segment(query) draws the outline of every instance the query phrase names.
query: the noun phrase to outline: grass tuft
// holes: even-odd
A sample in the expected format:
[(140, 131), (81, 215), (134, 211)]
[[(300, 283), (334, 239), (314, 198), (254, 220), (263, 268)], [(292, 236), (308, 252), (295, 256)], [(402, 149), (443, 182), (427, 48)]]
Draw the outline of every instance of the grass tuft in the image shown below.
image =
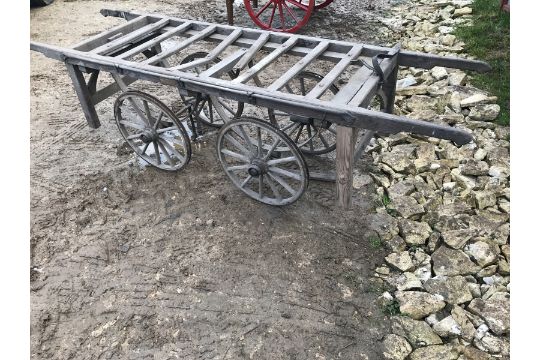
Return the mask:
[(501, 108), (500, 116), (495, 121), (501, 125), (510, 125), (510, 14), (499, 10), (499, 2), (492, 0), (477, 0), (472, 4), (473, 12), (473, 21), (471, 25), (461, 25), (455, 29), (454, 34), (466, 44), (465, 49), (467, 53), (474, 56), (480, 60), (486, 61), (493, 67), (492, 71), (482, 74), (475, 74), (471, 75), (473, 85), (477, 87), (488, 91), (498, 97), (498, 102)]

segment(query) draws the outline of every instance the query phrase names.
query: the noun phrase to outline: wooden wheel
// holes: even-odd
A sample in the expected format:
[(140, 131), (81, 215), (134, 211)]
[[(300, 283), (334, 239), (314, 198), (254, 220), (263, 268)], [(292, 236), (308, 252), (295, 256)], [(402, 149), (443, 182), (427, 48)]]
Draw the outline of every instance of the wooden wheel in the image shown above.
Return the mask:
[[(320, 155), (334, 151), (336, 147), (336, 126), (331, 122), (296, 116), (269, 108), (269, 114), (270, 120), (274, 123), (292, 139), (300, 150), (305, 154), (314, 155)], [(314, 72), (307, 71), (303, 71), (296, 76), (285, 86), (284, 90), (290, 93), (298, 95), (307, 95), (324, 77)], [(340, 91), (337, 86), (333, 85), (320, 97), (323, 98), (327, 95), (332, 97)]]
[[(224, 123), (236, 118), (240, 117), (243, 111), (244, 107), (243, 103), (228, 99), (215, 96), (210, 96), (203, 100), (204, 102), (202, 110), (197, 116), (197, 119), (209, 126), (216, 127), (221, 127)], [(187, 56), (187, 57), (182, 60), (181, 65), (189, 63), (198, 59), (204, 58), (209, 54), (206, 52), (197, 52)], [(213, 62), (205, 65), (197, 66), (186, 71), (198, 74), (214, 65), (222, 60), (217, 57)], [(231, 80), (237, 77), (237, 73), (230, 71), (227, 73)], [(185, 102), (192, 102), (194, 99), (181, 98)]]
[[(189, 161), (191, 157), (191, 150), (190, 141), (184, 128), (176, 116), (167, 106), (151, 95), (138, 91), (126, 91), (117, 98), (114, 107), (114, 113), (117, 125), (122, 135), (128, 144), (141, 159), (160, 169), (170, 171), (176, 171), (182, 169)], [(182, 111), (187, 115), (187, 107)]]
[(225, 124), (221, 129), (217, 139), (217, 153), (220, 163), (233, 184), (250, 197), (263, 203), (278, 206), (290, 204), (298, 199), (303, 193), (307, 187), (309, 178), (308, 169), (302, 154), (288, 136), (271, 124), (259, 119), (248, 117), (243, 117)]
[(252, 20), (260, 27), (266, 30), (294, 33), (306, 24), (314, 10), (316, 0), (265, 0), (253, 2), (250, 0), (244, 0), (245, 7)]

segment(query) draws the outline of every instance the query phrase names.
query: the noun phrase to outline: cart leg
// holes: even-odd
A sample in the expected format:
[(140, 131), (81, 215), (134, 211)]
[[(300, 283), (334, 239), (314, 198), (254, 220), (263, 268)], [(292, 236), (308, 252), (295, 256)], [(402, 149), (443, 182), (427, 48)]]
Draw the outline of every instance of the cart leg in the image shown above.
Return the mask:
[(398, 68), (397, 63), (394, 68), (390, 74), (387, 79), (381, 87), (382, 92), (384, 97), (384, 108), (383, 110), (387, 113), (391, 114), (393, 113), (395, 97), (397, 77), (398, 72)]
[(226, 0), (227, 16), (229, 25), (233, 25), (234, 24), (233, 15), (233, 1), (235, 0)]
[(74, 88), (80, 102), (81, 106), (86, 118), (87, 122), (90, 127), (95, 129), (100, 127), (100, 123), (99, 118), (95, 109), (94, 103), (92, 101), (92, 97), (89, 89), (84, 78), (83, 73), (79, 70), (77, 66), (70, 64), (66, 64), (68, 72), (72, 81)]
[(352, 186), (355, 145), (358, 133), (358, 129), (347, 127), (337, 126), (336, 151), (336, 181), (338, 206), (344, 209), (349, 209), (352, 202)]

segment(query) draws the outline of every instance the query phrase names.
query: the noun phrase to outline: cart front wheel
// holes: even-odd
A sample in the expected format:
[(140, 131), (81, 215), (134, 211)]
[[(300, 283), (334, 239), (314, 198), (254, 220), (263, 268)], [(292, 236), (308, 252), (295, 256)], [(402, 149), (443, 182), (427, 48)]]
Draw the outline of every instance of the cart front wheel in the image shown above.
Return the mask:
[(235, 186), (252, 198), (266, 204), (282, 206), (293, 203), (302, 195), (308, 185), (309, 174), (305, 160), (296, 146), (285, 133), (267, 122), (259, 119), (248, 117), (243, 117), (225, 124), (221, 129), (217, 139), (217, 154), (222, 167)]
[(304, 26), (308, 21), (315, 8), (316, 0), (266, 0), (254, 2), (250, 0), (244, 0), (245, 8), (252, 19), (257, 25), (263, 29), (272, 31), (294, 33)]
[[(191, 150), (190, 141), (185, 129), (175, 114), (163, 103), (151, 95), (138, 91), (126, 91), (117, 98), (114, 107), (114, 112), (117, 125), (122, 135), (128, 144), (140, 158), (153, 166), (166, 171), (178, 171), (187, 165), (191, 157)], [(189, 108), (185, 107), (181, 113), (187, 116)]]

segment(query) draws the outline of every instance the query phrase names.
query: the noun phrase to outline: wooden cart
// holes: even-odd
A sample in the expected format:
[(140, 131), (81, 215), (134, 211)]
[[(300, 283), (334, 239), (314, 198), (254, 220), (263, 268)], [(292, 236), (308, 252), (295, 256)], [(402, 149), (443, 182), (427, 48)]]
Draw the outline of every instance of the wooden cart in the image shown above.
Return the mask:
[[(306, 24), (313, 13), (330, 5), (335, 0), (263, 0), (259, 2), (258, 0), (244, 0), (244, 5), (247, 12), (255, 24), (261, 28), (267, 30), (292, 33), (296, 32)], [(234, 0), (226, 0), (227, 13), (229, 25), (233, 25), (233, 6)]]
[[(64, 48), (32, 42), (30, 48), (65, 63), (89, 126), (98, 129), (100, 122), (94, 106), (117, 92), (121, 92), (114, 105), (114, 113), (119, 130), (138, 156), (154, 166), (166, 170), (181, 170), (187, 165), (191, 156), (191, 141), (197, 137), (197, 122), (220, 127), (217, 139), (217, 156), (223, 168), (235, 186), (254, 199), (271, 205), (286, 205), (298, 199), (306, 189), (310, 179), (336, 180), (338, 203), (345, 208), (351, 205), (352, 167), (375, 133), (389, 134), (405, 132), (451, 140), (460, 145), (473, 140), (469, 132), (451, 127), (392, 115), (398, 66), (411, 66), (429, 69), (436, 65), (468, 70), (485, 71), (491, 69), (485, 62), (404, 51), (397, 46), (390, 48), (194, 21), (158, 15), (104, 9), (102, 15), (124, 18), (127, 22), (83, 41), (70, 48)], [(128, 85), (138, 80), (145, 80), (178, 88), (182, 105), (175, 113), (152, 95), (128, 89)], [(304, 156), (329, 152), (336, 150), (336, 175), (309, 173)], [(266, 85), (259, 75), (286, 57), (291, 65)], [(268, 120), (242, 116), (245, 103), (268, 109)], [(116, 81), (100, 89), (96, 87), (100, 72), (109, 72)], [(331, 69), (324, 74), (312, 73), (311, 66), (319, 60), (331, 63)], [(202, 44), (211, 44), (208, 52), (194, 51)], [(366, 109), (377, 98), (380, 109)], [(365, 130), (356, 147), (359, 129)]]

